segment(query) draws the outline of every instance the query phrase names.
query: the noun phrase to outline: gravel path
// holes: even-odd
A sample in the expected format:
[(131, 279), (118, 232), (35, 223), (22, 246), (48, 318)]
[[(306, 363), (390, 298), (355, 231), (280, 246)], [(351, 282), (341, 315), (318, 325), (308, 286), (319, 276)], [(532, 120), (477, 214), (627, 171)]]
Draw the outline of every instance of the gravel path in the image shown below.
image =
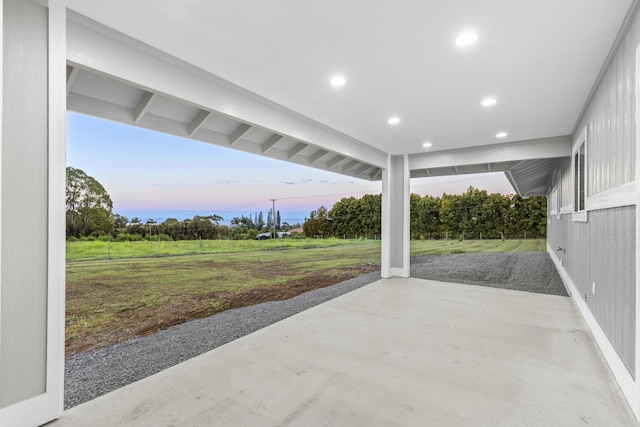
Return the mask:
[[(148, 336), (137, 338), (105, 348), (71, 356), (65, 362), (65, 409), (70, 408), (208, 351), (288, 317), (380, 279), (380, 274), (376, 272), (345, 281), (332, 286), (315, 290), (284, 301), (270, 302), (228, 311), (203, 319), (195, 320), (181, 324)], [(482, 253), (423, 256), (412, 259), (411, 277), (520, 290), (558, 295), (566, 295), (563, 284), (547, 253), (525, 253), (503, 254)]]
[(411, 262), (411, 276), (418, 278), (501, 288), (564, 296), (568, 296), (563, 283), (549, 256), (546, 252), (521, 252), (517, 253), (476, 253), (441, 255), (430, 255), (413, 258)]

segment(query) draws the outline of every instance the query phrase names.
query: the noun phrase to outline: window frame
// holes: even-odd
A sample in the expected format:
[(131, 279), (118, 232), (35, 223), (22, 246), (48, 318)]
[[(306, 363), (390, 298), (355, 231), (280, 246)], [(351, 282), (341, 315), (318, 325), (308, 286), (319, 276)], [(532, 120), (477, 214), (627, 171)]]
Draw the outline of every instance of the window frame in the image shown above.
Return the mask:
[(578, 222), (587, 222), (588, 202), (588, 178), (589, 174), (588, 165), (588, 153), (587, 128), (586, 126), (575, 142), (572, 151), (571, 161), (572, 177), (572, 220)]

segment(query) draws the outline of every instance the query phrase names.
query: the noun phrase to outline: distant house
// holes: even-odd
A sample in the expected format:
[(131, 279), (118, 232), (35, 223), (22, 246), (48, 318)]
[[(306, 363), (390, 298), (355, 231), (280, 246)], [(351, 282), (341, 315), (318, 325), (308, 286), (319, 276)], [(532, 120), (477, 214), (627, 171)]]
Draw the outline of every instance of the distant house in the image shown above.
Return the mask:
[(301, 227), (300, 227), (293, 229), (289, 230), (289, 233), (303, 233), (303, 228)]
[[(266, 240), (271, 238), (271, 232), (267, 232), (265, 233), (261, 233), (256, 236), (256, 240)], [(276, 232), (277, 238), (282, 238), (289, 235), (291, 233), (289, 232)]]

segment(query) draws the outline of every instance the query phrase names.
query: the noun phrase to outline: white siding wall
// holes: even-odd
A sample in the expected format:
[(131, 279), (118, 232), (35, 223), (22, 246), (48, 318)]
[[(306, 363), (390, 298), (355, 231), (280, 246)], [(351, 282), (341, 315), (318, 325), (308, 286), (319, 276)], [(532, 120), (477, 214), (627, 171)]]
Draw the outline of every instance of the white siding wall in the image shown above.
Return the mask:
[[(592, 196), (615, 188), (635, 180), (635, 72), (635, 52), (640, 40), (640, 15), (637, 15), (614, 58), (610, 64), (602, 80), (576, 129), (576, 135), (588, 124), (588, 167), (590, 171), (588, 182), (588, 195)], [(571, 203), (571, 193), (567, 192), (565, 200), (567, 204)]]
[[(584, 300), (627, 368), (632, 375), (635, 370), (635, 214), (635, 206), (590, 211), (588, 222), (572, 222), (571, 214), (563, 215), (561, 219), (552, 214), (548, 228), (548, 242), (557, 257), (563, 261), (563, 266), (578, 289), (578, 297)], [(558, 251), (558, 247), (567, 251)], [(595, 293), (592, 291), (595, 282)]]
[(48, 177), (48, 95), (47, 30), (48, 13), (45, 7), (30, 1), (4, 0), (3, 112), (2, 149), (1, 225), (2, 233), (0, 332), (0, 408), (44, 393), (46, 386), (47, 283), (48, 203), (47, 197)]
[[(583, 300), (631, 376), (635, 379), (636, 365), (636, 193), (629, 191), (636, 179), (636, 88), (636, 49), (640, 43), (640, 16), (636, 14), (617, 51), (608, 65), (600, 82), (575, 128), (574, 140), (587, 127), (587, 222), (573, 222), (572, 217), (574, 188), (570, 157), (558, 163), (562, 180), (549, 190), (548, 195), (561, 193), (560, 218), (556, 204), (549, 203), (548, 240), (549, 249), (561, 263), (562, 271), (576, 287), (578, 295), (572, 296)], [(551, 215), (552, 207), (555, 215)]]

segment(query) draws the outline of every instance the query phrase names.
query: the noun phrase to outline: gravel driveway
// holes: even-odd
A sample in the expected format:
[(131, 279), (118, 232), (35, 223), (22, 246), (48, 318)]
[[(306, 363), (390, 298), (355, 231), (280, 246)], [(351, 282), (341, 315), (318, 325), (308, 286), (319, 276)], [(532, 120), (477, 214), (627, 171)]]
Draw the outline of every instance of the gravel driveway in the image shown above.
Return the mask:
[[(101, 349), (71, 356), (65, 362), (65, 408), (70, 408), (203, 353), (321, 303), (380, 279), (380, 273), (370, 273), (329, 287), (315, 290), (284, 301), (275, 301), (223, 312), (208, 318), (190, 321), (145, 337), (141, 337)], [(417, 257), (412, 260), (411, 277), (504, 288), (566, 296), (563, 284), (547, 253), (530, 252), (507, 254), (477, 253)]]
[(416, 257), (411, 260), (411, 276), (418, 278), (501, 288), (555, 295), (568, 296), (563, 283), (549, 256), (546, 252), (520, 252), (516, 253), (475, 253), (440, 255), (431, 255)]

